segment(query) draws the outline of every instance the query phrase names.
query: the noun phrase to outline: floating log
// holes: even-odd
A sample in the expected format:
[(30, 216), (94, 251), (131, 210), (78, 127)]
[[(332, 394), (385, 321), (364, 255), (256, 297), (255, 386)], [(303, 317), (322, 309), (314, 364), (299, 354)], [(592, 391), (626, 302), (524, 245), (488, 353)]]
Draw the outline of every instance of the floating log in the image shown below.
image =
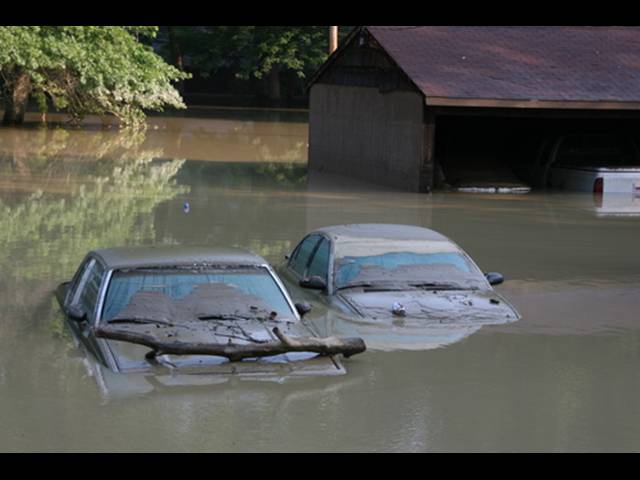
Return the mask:
[(280, 342), (238, 344), (230, 343), (225, 344), (215, 343), (185, 342), (176, 340), (172, 341), (162, 341), (153, 336), (140, 332), (105, 326), (98, 326), (93, 329), (95, 336), (99, 338), (128, 342), (142, 345), (148, 347), (152, 350), (147, 356), (151, 358), (164, 354), (185, 355), (210, 355), (224, 357), (231, 361), (237, 361), (247, 358), (253, 358), (273, 356), (291, 352), (311, 352), (323, 355), (332, 355), (341, 354), (346, 358), (365, 351), (366, 346), (363, 340), (357, 337), (350, 338), (328, 337), (323, 338), (307, 337), (289, 337), (283, 333), (276, 326), (272, 330)]

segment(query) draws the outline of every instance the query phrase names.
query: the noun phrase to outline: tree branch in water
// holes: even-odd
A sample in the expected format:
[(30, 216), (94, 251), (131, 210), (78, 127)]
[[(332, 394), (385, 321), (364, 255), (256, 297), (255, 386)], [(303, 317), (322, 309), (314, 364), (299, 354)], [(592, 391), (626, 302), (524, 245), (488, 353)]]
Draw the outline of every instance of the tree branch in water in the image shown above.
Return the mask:
[(99, 338), (128, 342), (143, 345), (153, 350), (148, 354), (151, 358), (161, 355), (169, 354), (180, 355), (211, 355), (224, 357), (232, 361), (239, 361), (245, 358), (255, 358), (273, 356), (291, 352), (311, 352), (323, 355), (332, 355), (341, 354), (346, 358), (365, 351), (366, 346), (363, 340), (357, 337), (350, 338), (328, 337), (324, 338), (304, 337), (289, 337), (280, 331), (279, 327), (274, 327), (272, 331), (280, 341), (255, 344), (234, 344), (230, 342), (226, 344), (173, 341), (162, 341), (151, 335), (135, 331), (127, 330), (120, 328), (115, 329), (107, 326), (99, 326), (94, 328), (94, 335)]

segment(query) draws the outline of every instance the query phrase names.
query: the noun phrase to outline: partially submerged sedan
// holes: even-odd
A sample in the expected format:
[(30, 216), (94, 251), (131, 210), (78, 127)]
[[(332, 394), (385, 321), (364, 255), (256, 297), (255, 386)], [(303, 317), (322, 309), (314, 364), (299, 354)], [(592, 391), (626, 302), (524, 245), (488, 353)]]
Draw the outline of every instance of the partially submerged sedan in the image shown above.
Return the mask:
[(72, 280), (59, 286), (56, 295), (76, 339), (89, 350), (102, 366), (113, 372), (154, 371), (197, 373), (245, 373), (249, 375), (334, 375), (346, 372), (334, 354), (351, 355), (365, 350), (361, 339), (321, 339), (305, 325), (297, 308), (272, 268), (260, 256), (238, 249), (187, 247), (139, 247), (103, 249), (89, 252)]
[(353, 319), (352, 323), (329, 324), (328, 331), (356, 333), (364, 337), (369, 347), (378, 347), (393, 337), (393, 342), (417, 347), (418, 337), (438, 336), (440, 344), (450, 343), (484, 325), (513, 322), (520, 318), (518, 312), (490, 286), (502, 282), (502, 276), (497, 273), (483, 274), (473, 261), (460, 247), (444, 236), (432, 230), (415, 226), (384, 224), (354, 224), (325, 227), (310, 233), (299, 243), (283, 267), (281, 276), (297, 293), (301, 299), (321, 301), (329, 310), (340, 312), (340, 317)]

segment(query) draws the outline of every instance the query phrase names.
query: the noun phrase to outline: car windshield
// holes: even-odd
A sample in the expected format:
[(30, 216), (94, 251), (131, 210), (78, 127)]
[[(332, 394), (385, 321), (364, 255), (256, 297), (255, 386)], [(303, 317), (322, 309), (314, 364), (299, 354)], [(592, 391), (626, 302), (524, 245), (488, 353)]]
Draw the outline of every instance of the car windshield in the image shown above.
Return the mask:
[(135, 320), (144, 321), (154, 320), (160, 323), (175, 323), (200, 320), (229, 319), (245, 318), (254, 319), (274, 318), (279, 319), (291, 319), (295, 317), (282, 291), (266, 269), (259, 267), (202, 271), (186, 269), (139, 269), (128, 271), (116, 271), (110, 281), (103, 312), (103, 319), (108, 322)]
[(605, 135), (570, 135), (565, 138), (560, 145), (557, 155), (556, 166), (564, 166), (585, 167), (589, 166), (618, 167), (634, 165), (637, 161), (632, 139), (623, 136)]
[(337, 249), (335, 268), (335, 284), (338, 289), (352, 286), (389, 287), (422, 287), (468, 289), (487, 288), (484, 276), (465, 254), (450, 242), (416, 242), (393, 242), (394, 246), (386, 245), (369, 245), (363, 244), (358, 248), (347, 248)]

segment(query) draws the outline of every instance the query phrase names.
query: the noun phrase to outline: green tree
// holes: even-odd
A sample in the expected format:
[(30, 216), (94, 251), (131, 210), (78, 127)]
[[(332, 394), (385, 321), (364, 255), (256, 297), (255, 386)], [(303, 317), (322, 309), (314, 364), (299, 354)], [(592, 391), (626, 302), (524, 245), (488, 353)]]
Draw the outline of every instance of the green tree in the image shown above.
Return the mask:
[(182, 99), (171, 83), (187, 78), (187, 74), (164, 62), (148, 44), (157, 35), (158, 27), (87, 26), (2, 26), (0, 30), (0, 72), (1, 94), (4, 104), (4, 123), (22, 124), (28, 100), (32, 95), (43, 109), (50, 102), (55, 108), (64, 109), (76, 120), (87, 114), (113, 114), (125, 125), (139, 124), (145, 119), (144, 110), (161, 110), (166, 106), (185, 108)]
[(326, 59), (328, 53), (327, 46), (327, 27), (307, 26), (284, 27), (280, 26), (266, 27), (254, 27), (248, 27), (242, 38), (245, 43), (241, 50), (246, 52), (240, 64), (239, 75), (243, 78), (255, 77), (267, 79), (269, 88), (269, 97), (274, 100), (281, 99), (280, 82), (280, 72), (286, 70), (293, 70), (300, 78), (304, 78)]
[(252, 78), (264, 79), (270, 99), (277, 100), (281, 99), (280, 73), (291, 70), (300, 78), (305, 78), (311, 73), (328, 57), (328, 27), (324, 26), (204, 26), (202, 27), (168, 27), (168, 48), (166, 54), (175, 65), (184, 65), (184, 57), (189, 56), (189, 69), (204, 75), (214, 74), (218, 68), (224, 66), (234, 69), (237, 77), (246, 80)]

